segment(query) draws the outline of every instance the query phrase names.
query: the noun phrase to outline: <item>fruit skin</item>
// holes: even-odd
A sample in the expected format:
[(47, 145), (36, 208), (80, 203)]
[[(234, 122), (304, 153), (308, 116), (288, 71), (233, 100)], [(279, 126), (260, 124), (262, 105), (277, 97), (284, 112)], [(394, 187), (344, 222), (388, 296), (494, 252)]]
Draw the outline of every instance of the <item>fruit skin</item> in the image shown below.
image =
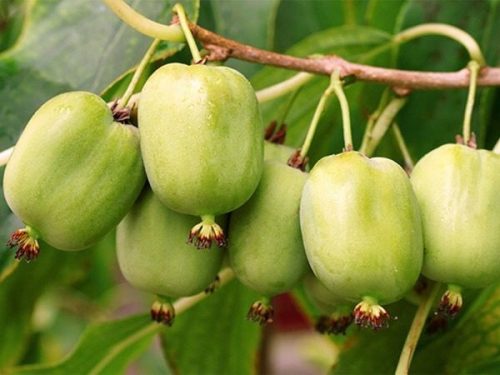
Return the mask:
[(313, 168), (303, 190), (300, 213), (302, 233), (308, 261), (314, 273), (323, 284), (335, 294), (344, 299), (355, 302), (367, 298), (370, 305), (376, 301), (381, 304), (391, 303), (401, 298), (414, 284), (421, 270), (423, 250), (422, 243), (421, 221), (416, 200), (409, 181), (403, 169), (393, 161), (385, 158), (368, 158), (357, 152), (351, 151), (321, 159)]
[(246, 204), (231, 214), (229, 229), (230, 239), (228, 248), (230, 264), (239, 280), (248, 287), (266, 296), (272, 296), (289, 290), (301, 279), (308, 267), (301, 236), (299, 220), (299, 208), (302, 189), (308, 175), (277, 161), (265, 161), (264, 172), (260, 183), (254, 195)]
[(353, 304), (341, 298), (334, 294), (328, 289), (316, 278), (312, 272), (309, 272), (304, 278), (304, 288), (307, 294), (317, 307), (321, 311), (326, 314), (329, 314), (333, 312), (338, 308), (348, 306), (348, 311), (352, 310)]
[(289, 158), (293, 155), (296, 150), (294, 148), (281, 144), (273, 143), (265, 140), (264, 145), (264, 160), (275, 160), (287, 164)]
[(69, 92), (54, 97), (41, 106), (30, 120), (22, 134), (6, 167), (3, 183), (6, 201), (14, 213), (27, 225), (34, 229), (45, 242), (61, 250), (78, 250), (91, 246), (117, 225), (133, 204), (145, 183), (145, 174), (140, 153), (138, 129), (114, 122), (112, 114), (106, 103), (97, 95), (87, 92)]
[(141, 146), (148, 179), (154, 192), (165, 205), (178, 212), (198, 216), (222, 214), (234, 210), (247, 201), (255, 190), (261, 177), (263, 165), (263, 126), (253, 88), (243, 75), (230, 68), (199, 65), (187, 66), (176, 62), (159, 68), (147, 81), (142, 92), (138, 112), (139, 127), (141, 131)]
[(210, 251), (201, 251), (187, 244), (185, 234), (197, 221), (196, 217), (177, 213), (164, 206), (149, 188), (145, 188), (137, 202), (117, 228), (117, 255), (120, 268), (127, 281), (133, 286), (141, 290), (174, 298), (192, 295), (202, 291), (214, 280), (220, 268), (225, 252), (217, 248)]
[(464, 145), (446, 144), (432, 151), (423, 157), (414, 168), (411, 179), (421, 210), (423, 223), (425, 254), (422, 274), (431, 279), (470, 288), (480, 288), (499, 280), (500, 270), (500, 156), (490, 151), (473, 149)]

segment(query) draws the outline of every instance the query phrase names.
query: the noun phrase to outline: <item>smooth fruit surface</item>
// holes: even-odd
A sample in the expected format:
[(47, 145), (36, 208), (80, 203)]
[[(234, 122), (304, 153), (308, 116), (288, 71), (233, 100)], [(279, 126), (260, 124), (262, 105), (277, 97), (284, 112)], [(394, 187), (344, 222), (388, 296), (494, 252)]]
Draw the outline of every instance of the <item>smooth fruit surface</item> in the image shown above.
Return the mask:
[(124, 276), (131, 285), (141, 290), (169, 297), (177, 297), (193, 295), (205, 289), (215, 278), (220, 268), (224, 254), (222, 249), (199, 250), (186, 243), (186, 233), (197, 221), (196, 217), (177, 213), (164, 206), (150, 190), (146, 188), (135, 205), (118, 227), (117, 234), (117, 254), (120, 268)]
[(352, 310), (353, 304), (338, 296), (334, 294), (321, 283), (321, 281), (316, 278), (313, 273), (309, 272), (304, 278), (304, 288), (307, 294), (310, 298), (320, 310), (324, 313), (330, 314), (338, 308), (343, 307), (347, 305)]
[(175, 63), (162, 66), (149, 78), (143, 89), (139, 106), (139, 127), (141, 131), (141, 145), (147, 174), (153, 190), (162, 202), (175, 211), (198, 216), (222, 214), (234, 210), (248, 200), (256, 188), (262, 174), (263, 160), (263, 127), (254, 90), (244, 76), (230, 68), (199, 65), (190, 66)]
[(295, 150), (294, 148), (281, 144), (273, 143), (265, 140), (264, 145), (264, 160), (274, 160), (279, 161), (286, 164), (291, 156), (294, 154)]
[(145, 182), (145, 175), (140, 153), (138, 129), (114, 122), (112, 114), (106, 103), (97, 95), (86, 92), (70, 92), (56, 96), (41, 106), (31, 119), (23, 132), (7, 165), (3, 182), (5, 198), (14, 213), (46, 242), (57, 248), (65, 250), (77, 250), (85, 248), (95, 243), (115, 226), (126, 214), (139, 194)]
[(410, 182), (402, 168), (394, 162), (385, 158), (368, 158), (357, 152), (346, 152), (338, 155), (323, 158), (314, 166), (306, 183), (302, 195), (300, 216), (302, 232), (307, 256), (312, 269), (321, 282), (336, 295), (354, 302), (367, 296), (383, 304), (398, 300), (413, 286), (421, 270), (423, 249), (422, 242), (421, 220), (417, 204)]
[(300, 198), (307, 174), (280, 162), (266, 160), (262, 179), (254, 195), (245, 205), (231, 214), (229, 230), (229, 250), (230, 264), (239, 280), (248, 287), (266, 296), (272, 296), (290, 289), (301, 279), (307, 269), (307, 262), (301, 236), (299, 218)]
[(425, 248), (423, 274), (431, 279), (470, 288), (483, 287), (500, 279), (500, 156), (490, 151), (473, 149), (464, 145), (446, 144), (432, 151), (421, 159), (414, 168), (411, 179), (422, 212)]

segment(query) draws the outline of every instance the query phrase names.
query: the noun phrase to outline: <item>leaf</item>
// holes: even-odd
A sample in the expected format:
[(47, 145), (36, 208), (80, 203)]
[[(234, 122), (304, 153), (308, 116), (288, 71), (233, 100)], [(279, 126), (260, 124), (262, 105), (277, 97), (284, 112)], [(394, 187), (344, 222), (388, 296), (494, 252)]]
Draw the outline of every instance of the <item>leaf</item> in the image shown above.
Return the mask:
[(359, 1), (343, 1), (317, 0), (315, 1), (283, 1), (280, 6), (277, 18), (276, 46), (278, 51), (285, 51), (304, 38), (312, 34), (329, 28), (349, 25), (368, 26), (387, 32), (392, 32), (399, 12), (405, 1), (401, 0), (383, 1), (379, 0)]
[[(42, 243), (42, 253), (38, 260), (32, 264), (20, 263), (16, 271), (9, 276), (0, 286), (0, 332), (2, 332), (2, 340), (9, 345), (0, 345), (0, 369), (16, 363), (24, 351), (27, 339), (30, 334), (31, 315), (37, 300), (43, 291), (61, 282), (69, 269), (78, 270), (77, 264), (85, 258), (86, 254), (79, 253), (73, 254), (63, 253)], [(9, 251), (11, 258), (13, 251)]]
[(257, 354), (261, 337), (261, 329), (259, 325), (246, 320), (246, 314), (251, 304), (259, 297), (235, 280), (217, 291), (211, 296), (176, 318), (174, 325), (170, 328), (162, 332), (162, 345), (165, 356), (177, 373), (185, 375), (209, 374), (228, 375), (239, 374), (239, 375), (256, 373), (256, 368), (258, 360)]
[[(249, 44), (259, 48), (272, 49), (274, 40), (275, 25), (275, 20), (280, 0), (262, 0), (258, 1), (248, 0), (231, 1), (223, 0), (212, 0), (211, 5), (213, 16), (215, 30), (214, 31), (228, 38), (234, 39), (242, 43)], [(258, 65), (248, 63), (236, 60), (232, 60), (226, 64), (238, 70), (249, 77), (259, 69)]]
[(457, 326), (453, 335), (455, 339), (450, 342), (449, 359), (446, 369), (449, 374), (468, 373), (494, 374), (498, 372), (500, 361), (500, 284), (484, 291), (483, 295), (487, 296), (486, 300), (479, 301), (477, 308), (471, 311), (461, 325)]
[(119, 320), (94, 324), (87, 328), (73, 352), (64, 360), (54, 365), (39, 365), (18, 367), (13, 370), (13, 374), (34, 375), (51, 374), (72, 374), (77, 375), (82, 374), (119, 374), (123, 373), (127, 365), (150, 344), (153, 337), (159, 330), (161, 326), (151, 322), (149, 315), (138, 315)]

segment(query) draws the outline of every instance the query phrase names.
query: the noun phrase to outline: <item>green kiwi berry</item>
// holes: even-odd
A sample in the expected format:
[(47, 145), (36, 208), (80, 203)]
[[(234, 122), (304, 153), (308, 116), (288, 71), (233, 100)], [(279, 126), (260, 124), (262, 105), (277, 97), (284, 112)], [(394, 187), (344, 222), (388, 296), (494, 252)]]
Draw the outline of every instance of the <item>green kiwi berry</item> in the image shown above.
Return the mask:
[[(196, 217), (178, 213), (164, 206), (150, 189), (146, 188), (134, 206), (117, 228), (117, 253), (120, 269), (125, 278), (130, 284), (138, 289), (165, 297), (175, 298), (193, 295), (202, 291), (213, 282), (222, 264), (224, 252), (218, 251), (200, 251), (186, 243), (185, 232), (196, 223)], [(163, 314), (163, 304), (158, 302), (153, 307), (152, 312), (158, 310), (158, 314)]]
[(116, 122), (110, 109), (100, 97), (88, 92), (69, 92), (54, 97), (41, 106), (32, 117), (20, 137), (6, 168), (3, 183), (5, 198), (10, 208), (24, 223), (27, 227), (14, 232), (9, 245), (18, 247), (16, 258), (24, 257), (28, 260), (35, 258), (39, 251), (38, 238), (54, 247), (64, 250), (78, 250), (86, 248), (94, 244), (118, 224), (133, 204), (146, 180), (139, 147), (139, 134), (137, 128)]
[(261, 181), (255, 193), (249, 201), (231, 214), (229, 229), (230, 236), (229, 253), (230, 264), (239, 280), (248, 287), (268, 297), (287, 291), (294, 287), (301, 279), (308, 267), (300, 231), (299, 214), (300, 198), (307, 174), (299, 170), (292, 168), (281, 162), (271, 161), (266, 161)]
[(141, 146), (147, 175), (152, 188), (162, 203), (177, 212), (202, 217), (202, 222), (192, 228), (189, 239), (199, 248), (208, 248), (213, 240), (221, 247), (225, 244), (224, 233), (214, 220), (215, 216), (232, 211), (244, 204), (256, 189), (262, 173), (263, 163), (263, 127), (254, 90), (246, 78), (232, 68), (200, 65), (189, 66), (177, 63), (161, 66), (147, 81), (142, 92), (138, 112), (139, 127), (141, 131)]
[(462, 303), (460, 288), (481, 288), (500, 280), (500, 155), (486, 150), (477, 150), (461, 144), (446, 144), (425, 155), (415, 166), (411, 179), (422, 213), (425, 253), (422, 273), (428, 278), (451, 285), (441, 301), (447, 306), (451, 315), (458, 311)]
[(389, 315), (381, 305), (399, 300), (411, 289), (420, 274), (423, 254), (423, 244), (420, 215), (417, 202), (405, 171), (393, 161), (385, 158), (368, 158), (357, 152), (351, 151), (321, 159), (313, 168), (303, 190), (300, 215), (302, 232), (308, 261), (317, 278), (333, 293), (351, 302), (361, 301), (354, 310), (356, 324), (378, 328), (385, 326)]

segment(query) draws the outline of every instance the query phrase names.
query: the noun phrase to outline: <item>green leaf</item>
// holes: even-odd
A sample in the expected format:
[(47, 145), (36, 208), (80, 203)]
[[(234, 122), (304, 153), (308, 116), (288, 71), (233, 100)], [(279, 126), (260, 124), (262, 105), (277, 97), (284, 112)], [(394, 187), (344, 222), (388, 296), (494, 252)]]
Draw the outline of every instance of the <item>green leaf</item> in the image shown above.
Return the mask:
[(51, 374), (72, 374), (77, 375), (82, 374), (120, 374), (124, 372), (128, 363), (149, 346), (153, 337), (159, 330), (161, 326), (152, 322), (148, 315), (138, 315), (119, 320), (93, 324), (85, 332), (73, 352), (69, 354), (67, 358), (54, 365), (40, 365), (19, 367), (13, 370), (13, 374), (34, 375)]
[[(211, 5), (215, 29), (216, 32), (228, 38), (234, 39), (242, 43), (249, 44), (259, 48), (272, 49), (273, 45), (275, 29), (275, 20), (280, 0), (259, 0), (261, 1), (247, 0), (232, 1), (224, 0), (212, 0)], [(260, 67), (255, 64), (251, 64), (233, 59), (226, 64), (249, 76), (256, 72)]]
[[(24, 262), (20, 263), (18, 267), (0, 286), (0, 332), (2, 332), (2, 340), (9, 345), (0, 345), (0, 369), (16, 363), (21, 356), (25, 348), (27, 339), (31, 332), (31, 317), (36, 301), (44, 291), (62, 281), (68, 274), (68, 270), (78, 271), (78, 264), (89, 254), (77, 253), (63, 253), (43, 243), (41, 255), (37, 261), (30, 264)], [(12, 249), (8, 254), (13, 257)]]
[(467, 317), (455, 329), (453, 333), (454, 340), (450, 340), (449, 359), (446, 368), (448, 373), (453, 374), (471, 374), (475, 373), (488, 374), (498, 373), (500, 361), (500, 285), (487, 289), (483, 293), (487, 298), (478, 301), (477, 308), (471, 310)]
[(176, 318), (174, 325), (170, 328), (162, 332), (162, 344), (165, 355), (176, 372), (185, 375), (212, 374), (225, 375), (240, 375), (256, 373), (257, 357), (261, 335), (261, 329), (259, 325), (246, 320), (246, 314), (249, 308), (258, 296), (243, 286), (236, 280), (223, 287), (208, 298)]

